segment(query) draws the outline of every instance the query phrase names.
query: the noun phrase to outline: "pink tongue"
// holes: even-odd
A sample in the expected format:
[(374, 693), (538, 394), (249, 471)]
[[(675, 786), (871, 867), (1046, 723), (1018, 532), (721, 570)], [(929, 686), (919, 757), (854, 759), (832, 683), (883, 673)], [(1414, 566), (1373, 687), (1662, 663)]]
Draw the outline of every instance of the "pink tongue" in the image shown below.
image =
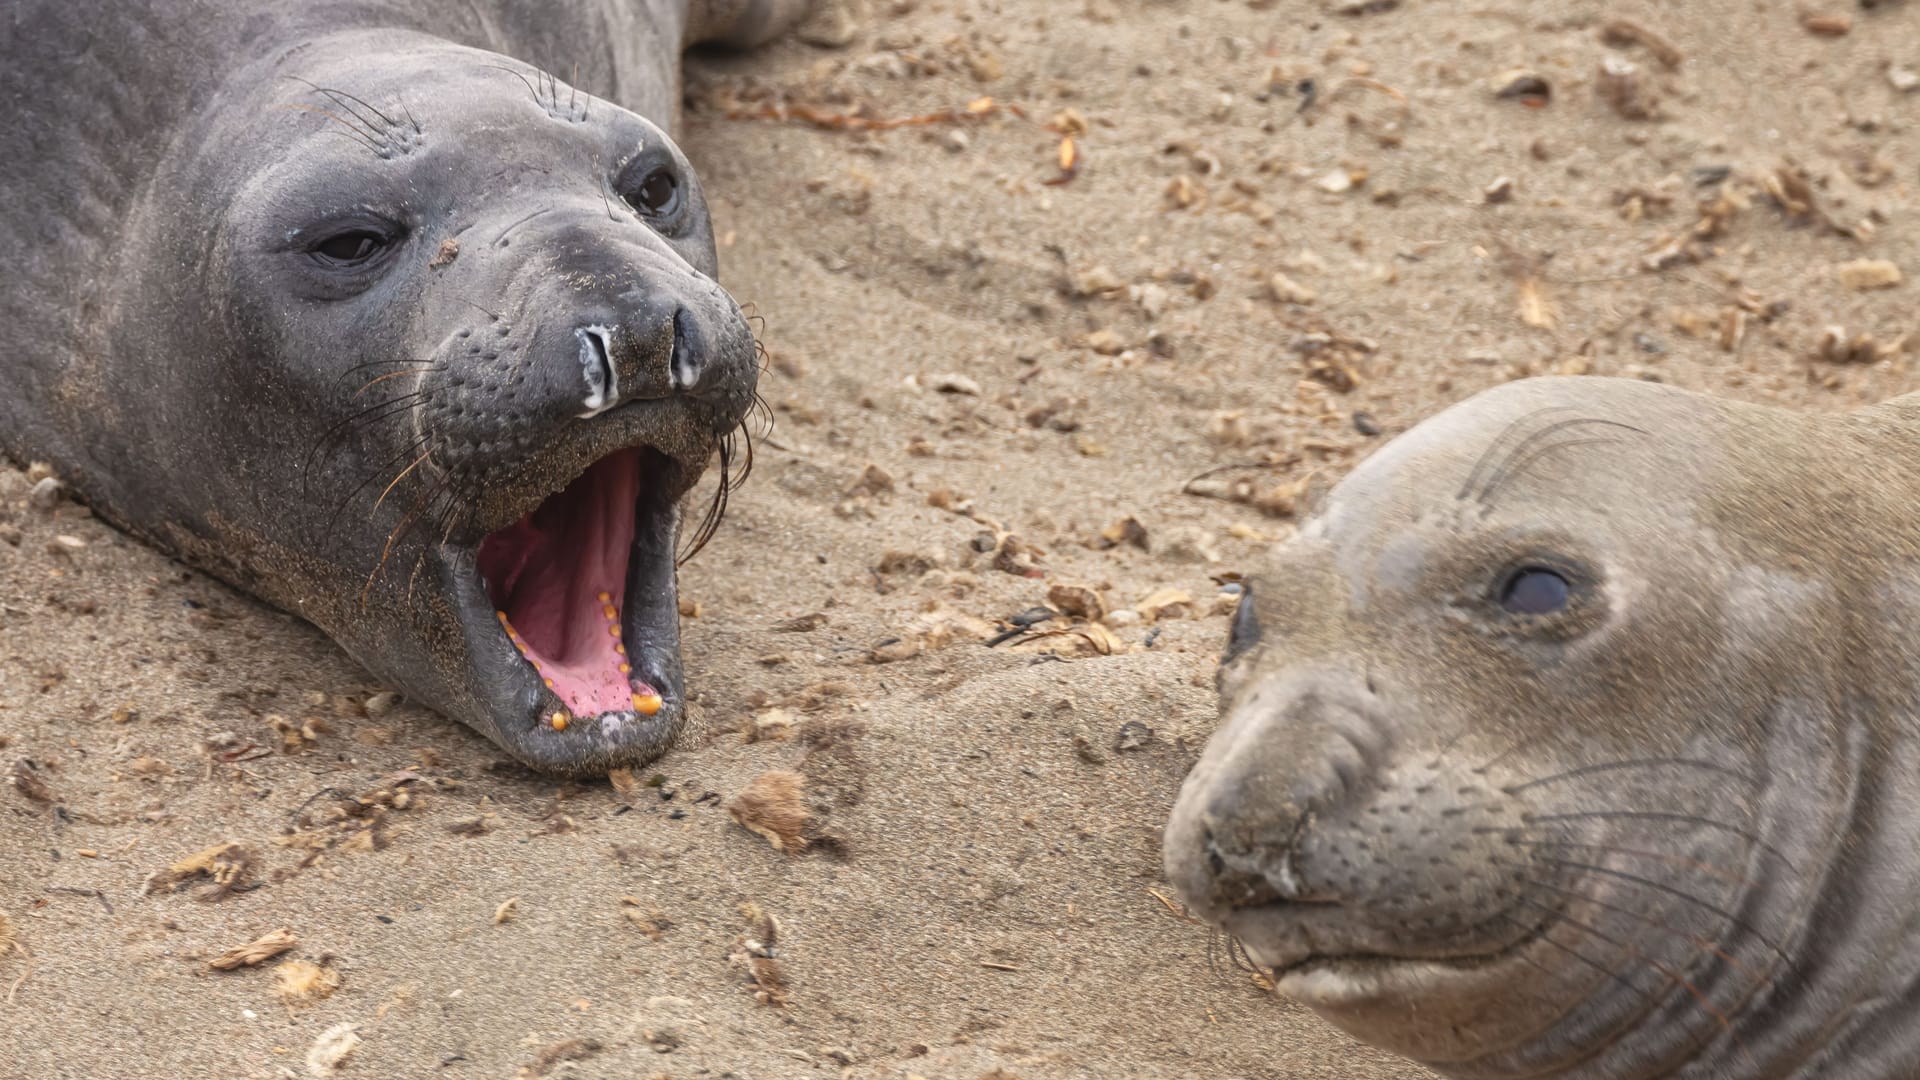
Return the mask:
[(479, 567), (502, 620), (517, 647), (574, 715), (586, 717), (634, 709), (618, 611), (634, 534), (634, 510), (639, 494), (638, 451), (603, 459), (521, 521), (485, 537), (478, 552)]

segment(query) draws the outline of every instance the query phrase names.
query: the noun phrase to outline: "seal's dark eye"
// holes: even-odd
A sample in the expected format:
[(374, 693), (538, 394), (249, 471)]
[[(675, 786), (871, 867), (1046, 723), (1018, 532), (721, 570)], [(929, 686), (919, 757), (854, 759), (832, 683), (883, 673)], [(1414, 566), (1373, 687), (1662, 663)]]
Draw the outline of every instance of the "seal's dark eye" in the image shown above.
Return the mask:
[(662, 167), (649, 172), (634, 189), (626, 195), (627, 201), (643, 213), (653, 216), (668, 216), (678, 203), (679, 183), (672, 170)]
[(1567, 579), (1556, 571), (1539, 567), (1523, 567), (1511, 573), (1500, 587), (1499, 601), (1503, 609), (1512, 614), (1521, 615), (1548, 615), (1562, 611), (1567, 607), (1571, 594), (1571, 586)]
[(327, 237), (310, 249), (315, 256), (326, 262), (343, 266), (351, 266), (363, 263), (377, 255), (388, 246), (389, 241), (385, 236), (369, 230), (357, 229)]

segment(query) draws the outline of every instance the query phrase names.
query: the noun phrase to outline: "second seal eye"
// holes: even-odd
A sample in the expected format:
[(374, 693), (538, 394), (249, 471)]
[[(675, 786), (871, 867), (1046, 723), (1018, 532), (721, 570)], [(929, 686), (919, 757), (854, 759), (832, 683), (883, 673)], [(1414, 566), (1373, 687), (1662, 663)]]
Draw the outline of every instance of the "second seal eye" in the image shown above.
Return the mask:
[(643, 177), (640, 182), (625, 194), (626, 200), (638, 210), (650, 216), (668, 217), (677, 206), (679, 197), (679, 182), (671, 169), (662, 167), (652, 170)]
[(1501, 607), (1509, 613), (1519, 615), (1548, 615), (1558, 613), (1567, 607), (1571, 597), (1571, 586), (1567, 579), (1558, 572), (1542, 567), (1522, 567), (1509, 574), (1499, 587), (1498, 596)]

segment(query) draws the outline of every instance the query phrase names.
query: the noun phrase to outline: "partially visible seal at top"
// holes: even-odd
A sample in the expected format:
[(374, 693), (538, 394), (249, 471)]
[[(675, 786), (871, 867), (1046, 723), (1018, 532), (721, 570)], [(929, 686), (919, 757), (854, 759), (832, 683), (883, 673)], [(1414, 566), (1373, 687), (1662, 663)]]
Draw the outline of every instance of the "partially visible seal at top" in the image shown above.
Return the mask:
[(25, 0), (8, 10), (0, 93), (9, 121), (0, 135), (0, 219), (12, 244), (0, 302), (0, 449), (21, 460), (48, 460), (106, 518), (198, 566), (315, 622), (369, 668), (416, 699), (473, 726), (527, 764), (558, 774), (594, 774), (657, 757), (684, 722), (675, 557), (706, 534), (682, 525), (681, 501), (712, 461), (737, 469), (735, 434), (754, 399), (757, 345), (739, 308), (722, 288), (701, 184), (672, 139), (682, 48), (702, 40), (745, 47), (769, 39), (802, 14), (807, 0), (423, 0), (409, 4)]
[(1230, 933), (1280, 990), (1356, 1036), (1459, 1078), (1799, 1080), (1920, 1076), (1920, 518), (1920, 395), (1843, 416), (1803, 415), (1618, 379), (1541, 379), (1493, 389), (1420, 425), (1361, 464), (1248, 585), (1220, 674), (1222, 722), (1182, 789), (1165, 837), (1166, 871), (1191, 910)]

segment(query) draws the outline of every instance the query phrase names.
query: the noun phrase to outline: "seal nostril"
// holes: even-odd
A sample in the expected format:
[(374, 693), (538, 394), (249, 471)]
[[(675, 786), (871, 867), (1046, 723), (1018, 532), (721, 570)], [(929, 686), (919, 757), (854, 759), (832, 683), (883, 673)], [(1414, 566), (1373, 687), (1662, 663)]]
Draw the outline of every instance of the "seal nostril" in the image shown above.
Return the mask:
[(701, 374), (698, 337), (690, 314), (685, 307), (678, 307), (672, 320), (673, 342), (669, 366), (672, 388), (676, 391), (685, 391), (693, 389)]
[(578, 358), (587, 392), (583, 400), (584, 411), (578, 415), (582, 418), (590, 418), (618, 403), (618, 377), (610, 358), (610, 332), (607, 327), (595, 325), (576, 329), (576, 338), (579, 344)]

